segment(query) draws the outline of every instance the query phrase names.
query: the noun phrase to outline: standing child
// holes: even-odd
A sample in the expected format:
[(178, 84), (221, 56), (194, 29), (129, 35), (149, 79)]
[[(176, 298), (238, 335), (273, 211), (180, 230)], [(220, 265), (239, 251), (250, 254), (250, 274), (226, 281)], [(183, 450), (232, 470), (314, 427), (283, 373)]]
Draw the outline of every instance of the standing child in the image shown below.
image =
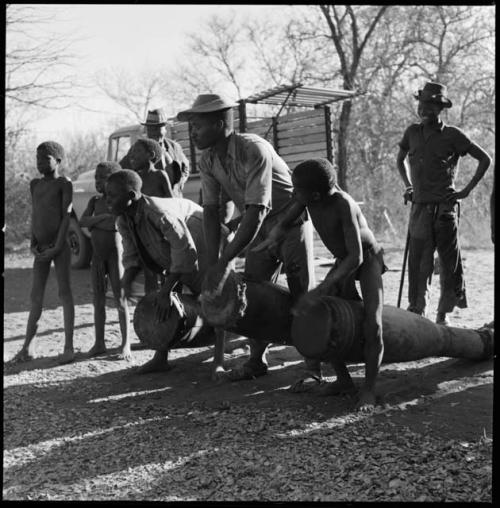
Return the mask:
[[(138, 173), (142, 181), (141, 193), (149, 196), (160, 197), (173, 197), (173, 193), (170, 181), (166, 172), (155, 168), (155, 163), (161, 158), (162, 150), (160, 145), (156, 140), (142, 138), (137, 140), (131, 148), (129, 154), (129, 162), (132, 169)], [(149, 293), (158, 289), (158, 275), (153, 272), (144, 266), (144, 274), (145, 282), (144, 287), (145, 293)]]
[(170, 180), (166, 172), (155, 168), (155, 164), (161, 157), (161, 147), (157, 141), (150, 139), (142, 138), (137, 140), (131, 148), (129, 158), (131, 168), (139, 174), (143, 183), (142, 184), (141, 192), (146, 195), (158, 197), (173, 197), (173, 194)]
[(37, 148), (36, 155), (37, 170), (44, 176), (40, 178), (34, 178), (30, 183), (32, 203), (31, 250), (34, 255), (33, 272), (33, 284), (31, 294), (31, 308), (28, 319), (25, 341), (22, 348), (14, 358), (14, 362), (32, 361), (34, 353), (32, 343), (42, 311), (44, 293), (52, 261), (54, 263), (60, 298), (63, 308), (65, 340), (64, 351), (59, 360), (60, 365), (74, 361), (73, 337), (74, 325), (74, 305), (70, 282), (70, 249), (66, 239), (72, 207), (72, 183), (66, 176), (59, 176), (58, 172), (64, 157), (64, 151), (61, 145), (52, 141), (42, 142)]
[[(296, 166), (292, 176), (295, 194), (294, 201), (286, 214), (268, 235), (268, 239), (258, 246), (259, 250), (265, 247), (272, 249), (283, 236), (291, 223), (307, 208), (314, 227), (325, 245), (336, 259), (335, 265), (317, 287), (302, 297), (295, 308), (294, 313), (307, 312), (308, 307), (315, 296), (325, 295), (336, 296), (348, 299), (359, 299), (354, 280), (359, 280), (364, 306), (363, 332), (364, 336), (365, 378), (357, 407), (362, 410), (371, 409), (375, 403), (375, 384), (383, 354), (382, 325), (383, 293), (382, 275), (386, 269), (383, 260), (383, 251), (376, 241), (358, 205), (349, 194), (340, 189), (336, 182), (336, 171), (327, 159), (310, 159)], [(345, 363), (334, 358), (330, 361), (337, 374), (337, 380), (326, 387), (324, 394), (334, 394), (354, 389), (354, 385)]]
[(120, 235), (115, 224), (115, 216), (111, 214), (106, 204), (106, 198), (105, 185), (109, 175), (122, 169), (117, 162), (102, 162), (97, 165), (95, 175), (95, 187), (100, 196), (95, 196), (90, 199), (86, 209), (83, 213), (79, 224), (91, 230), (91, 239), (93, 250), (91, 265), (91, 277), (93, 293), (95, 336), (95, 343), (88, 353), (89, 358), (106, 352), (105, 337), (104, 333), (105, 327), (106, 311), (105, 306), (107, 283), (109, 279), (114, 296), (118, 312), (122, 342), (120, 357), (127, 360), (131, 358), (128, 307), (124, 292), (121, 286), (120, 281), (124, 271), (121, 258), (123, 248)]

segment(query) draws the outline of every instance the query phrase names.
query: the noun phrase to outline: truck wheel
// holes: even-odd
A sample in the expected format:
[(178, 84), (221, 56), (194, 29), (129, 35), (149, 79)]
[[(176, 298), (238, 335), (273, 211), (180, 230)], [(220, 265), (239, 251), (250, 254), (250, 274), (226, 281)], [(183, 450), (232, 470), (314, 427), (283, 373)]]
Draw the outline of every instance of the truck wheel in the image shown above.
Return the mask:
[(69, 224), (67, 236), (71, 251), (71, 267), (77, 269), (89, 267), (92, 251), (92, 247), (89, 239), (85, 236), (77, 222), (73, 219), (71, 219)]

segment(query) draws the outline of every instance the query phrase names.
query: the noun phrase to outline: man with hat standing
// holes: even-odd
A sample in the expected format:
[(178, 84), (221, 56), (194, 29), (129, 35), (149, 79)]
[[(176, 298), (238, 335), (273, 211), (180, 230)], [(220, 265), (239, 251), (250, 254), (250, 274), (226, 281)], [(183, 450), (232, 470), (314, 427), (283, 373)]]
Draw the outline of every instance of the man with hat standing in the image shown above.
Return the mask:
[[(458, 236), (458, 229), (460, 213), (460, 200), (467, 197), (484, 175), (491, 162), (489, 155), (458, 128), (446, 125), (439, 117), (443, 109), (452, 107), (452, 103), (446, 96), (446, 87), (439, 83), (429, 82), (414, 96), (418, 101), (417, 113), (421, 121), (413, 124), (407, 128), (399, 145), (400, 149), (397, 158), (397, 167), (406, 187), (404, 198), (412, 202), (409, 225), (409, 256), (408, 260), (409, 304), (408, 310), (425, 316), (434, 264), (434, 251), (438, 251), (440, 270), (440, 296), (435, 323), (449, 325), (447, 314), (456, 307), (467, 308), (467, 302), (463, 269)], [(478, 161), (476, 172), (468, 184), (459, 192), (454, 185), (458, 169), (459, 158), (468, 154)], [(405, 161), (407, 155), (410, 168), (409, 173)]]
[[(162, 157), (155, 165), (156, 169), (161, 169), (166, 172), (170, 180), (174, 197), (182, 197), (182, 190), (190, 172), (189, 162), (183, 151), (181, 146), (175, 141), (166, 137), (166, 131), (167, 117), (162, 108), (152, 110), (148, 111), (145, 122), (140, 123), (146, 127), (146, 134), (148, 138), (157, 141), (160, 145), (162, 149)], [(120, 162), (121, 168), (130, 168), (128, 161), (129, 154), (128, 152)]]
[[(282, 263), (292, 297), (296, 298), (315, 286), (312, 246), (312, 226), (307, 217), (300, 216), (273, 254), (267, 250), (255, 253), (252, 249), (262, 241), (288, 208), (293, 189), (290, 169), (268, 141), (255, 134), (235, 132), (233, 128), (233, 108), (238, 105), (218, 94), (202, 94), (197, 97), (192, 107), (176, 115), (179, 120), (190, 122), (192, 139), (197, 148), (204, 151), (199, 162), (203, 196), (204, 224), (210, 268), (206, 281), (206, 292), (213, 293), (227, 272), (230, 261), (245, 250), (245, 276), (258, 281), (270, 280), (279, 273)], [(232, 380), (247, 379), (267, 374), (266, 352), (268, 343), (250, 339), (250, 359), (240, 368), (229, 373)], [(224, 215), (224, 208), (231, 200), (243, 217), (233, 240), (224, 248), (219, 257), (220, 229), (220, 214)]]

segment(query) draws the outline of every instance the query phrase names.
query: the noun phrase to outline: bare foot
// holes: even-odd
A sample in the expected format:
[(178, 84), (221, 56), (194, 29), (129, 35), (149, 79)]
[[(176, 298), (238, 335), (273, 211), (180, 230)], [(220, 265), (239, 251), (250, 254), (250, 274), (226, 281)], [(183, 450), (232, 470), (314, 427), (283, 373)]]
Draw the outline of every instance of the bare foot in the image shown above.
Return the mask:
[(359, 400), (356, 405), (355, 409), (362, 412), (368, 412), (373, 410), (375, 406), (376, 400), (375, 394), (373, 392), (362, 390), (360, 394)]
[(8, 365), (13, 365), (30, 361), (32, 361), (34, 358), (31, 353), (27, 350), (25, 349), (21, 349), (12, 359), (7, 362)]
[(101, 345), (95, 344), (94, 345), (86, 354), (87, 357), (93, 357), (101, 355), (106, 353), (107, 351), (105, 345)]
[(223, 381), (226, 377), (226, 371), (222, 365), (217, 365), (219, 366), (213, 366), (212, 368), (211, 377), (212, 381), (216, 381), (219, 382)]
[(323, 379), (315, 375), (309, 374), (304, 377), (299, 379), (293, 383), (289, 389), (290, 392), (295, 393), (302, 393), (311, 391), (314, 388), (323, 383)]
[(73, 362), (75, 357), (74, 350), (72, 349), (65, 349), (63, 353), (59, 358), (58, 360), (58, 364), (61, 365), (67, 364)]
[(320, 390), (320, 396), (326, 396), (344, 394), (351, 394), (356, 391), (356, 387), (352, 381), (340, 381), (336, 380), (335, 382), (330, 383), (326, 383)]
[(127, 346), (125, 346), (121, 347), (119, 353), (118, 358), (122, 360), (130, 361), (132, 358), (131, 350), (129, 345)]
[(168, 360), (154, 356), (154, 357), (143, 365), (137, 368), (135, 373), (139, 375), (155, 372), (167, 372), (173, 368), (168, 362)]

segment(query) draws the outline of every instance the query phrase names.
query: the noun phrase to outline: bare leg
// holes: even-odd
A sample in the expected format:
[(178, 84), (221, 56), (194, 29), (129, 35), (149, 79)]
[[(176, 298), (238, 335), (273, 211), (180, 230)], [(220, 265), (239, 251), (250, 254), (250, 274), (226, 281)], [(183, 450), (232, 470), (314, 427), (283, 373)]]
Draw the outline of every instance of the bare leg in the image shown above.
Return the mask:
[(155, 351), (153, 358), (137, 369), (136, 374), (142, 375), (143, 374), (155, 372), (166, 372), (172, 368), (168, 362), (168, 351)]
[(360, 274), (360, 283), (364, 304), (364, 318), (363, 325), (364, 347), (365, 369), (365, 381), (360, 393), (357, 409), (362, 410), (369, 410), (373, 408), (376, 400), (375, 393), (375, 385), (382, 359), (384, 350), (382, 335), (383, 288), (380, 264), (376, 257), (372, 256), (363, 265)]
[(88, 351), (87, 356), (92, 357), (106, 353), (105, 336), (105, 326), (106, 314), (105, 303), (106, 281), (106, 277), (104, 261), (98, 258), (94, 255), (91, 262), (91, 278), (93, 293), (94, 316), (95, 338), (95, 342), (91, 349)]
[(34, 357), (34, 349), (32, 345), (32, 341), (36, 333), (39, 320), (41, 316), (45, 289), (47, 280), (50, 270), (51, 261), (40, 261), (35, 258), (33, 265), (33, 284), (31, 294), (31, 307), (28, 319), (24, 344), (20, 350), (11, 361), (14, 362), (23, 362), (32, 360)]
[(158, 280), (158, 275), (154, 272), (150, 270), (146, 267), (143, 268), (144, 274), (144, 290), (147, 295), (151, 292), (157, 291), (159, 287)]
[(122, 341), (121, 350), (119, 355), (121, 359), (130, 360), (132, 356), (131, 354), (130, 339), (130, 321), (127, 300), (124, 293), (123, 288), (121, 288), (120, 280), (122, 275), (123, 270), (122, 265), (118, 256), (118, 252), (110, 256), (108, 261), (109, 275), (110, 282), (113, 292), (117, 308)]
[(219, 328), (215, 328), (215, 339), (214, 356), (214, 360), (212, 368), (212, 380), (216, 381), (221, 379), (225, 372), (224, 366), (224, 362), (225, 344), (226, 333), (223, 329)]
[(65, 244), (59, 255), (54, 258), (55, 269), (59, 290), (59, 297), (62, 303), (63, 309), (65, 336), (65, 342), (63, 355), (59, 359), (59, 364), (71, 363), (74, 359), (73, 337), (74, 329), (74, 304), (70, 281), (70, 267), (71, 257), (69, 245)]

